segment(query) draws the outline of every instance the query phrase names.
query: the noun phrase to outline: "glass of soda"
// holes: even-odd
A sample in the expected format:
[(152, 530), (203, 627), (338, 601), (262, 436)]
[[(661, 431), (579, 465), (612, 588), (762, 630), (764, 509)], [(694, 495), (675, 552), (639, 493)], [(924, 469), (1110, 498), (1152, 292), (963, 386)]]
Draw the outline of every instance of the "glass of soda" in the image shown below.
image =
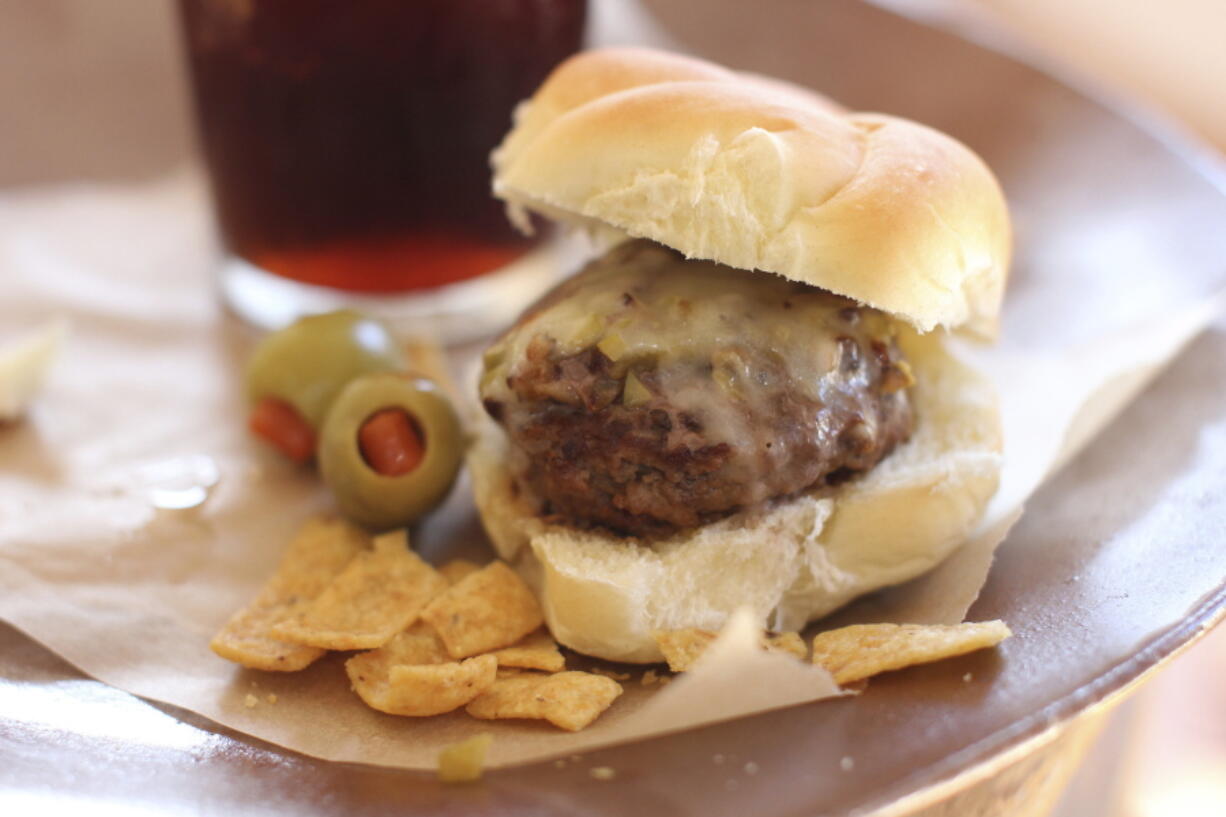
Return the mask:
[(303, 314), (348, 306), (437, 331), (452, 340), (492, 328), (530, 300), (554, 273), (549, 247), (515, 233), (490, 193), (488, 155), (510, 126), (514, 105), (531, 94), (554, 66), (581, 46), (587, 0), (179, 0), (201, 138), (221, 239), (228, 253), (219, 278), (223, 300), (241, 317), (264, 328), (282, 325)]

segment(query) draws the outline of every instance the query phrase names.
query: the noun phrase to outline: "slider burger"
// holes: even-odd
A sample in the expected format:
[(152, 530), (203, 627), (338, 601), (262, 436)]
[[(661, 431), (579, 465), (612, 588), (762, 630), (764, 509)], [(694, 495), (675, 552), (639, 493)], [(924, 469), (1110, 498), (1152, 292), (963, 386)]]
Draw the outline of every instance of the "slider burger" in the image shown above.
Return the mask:
[(748, 605), (768, 629), (794, 630), (868, 591), (907, 580), (934, 567), (968, 537), (997, 487), (1002, 441), (991, 387), (943, 349), (943, 329), (993, 335), (1005, 280), (1010, 238), (1005, 202), (991, 171), (967, 147), (927, 127), (885, 115), (850, 113), (805, 89), (678, 56), (636, 48), (586, 52), (561, 65), (517, 112), (515, 126), (493, 155), (494, 191), (525, 230), (532, 212), (588, 231), (606, 251), (537, 302), (485, 353), (479, 389), (486, 420), (469, 457), (477, 505), (497, 550), (535, 585), (554, 637), (579, 652), (628, 663), (660, 661), (654, 631), (686, 627), (718, 629), (736, 608)]

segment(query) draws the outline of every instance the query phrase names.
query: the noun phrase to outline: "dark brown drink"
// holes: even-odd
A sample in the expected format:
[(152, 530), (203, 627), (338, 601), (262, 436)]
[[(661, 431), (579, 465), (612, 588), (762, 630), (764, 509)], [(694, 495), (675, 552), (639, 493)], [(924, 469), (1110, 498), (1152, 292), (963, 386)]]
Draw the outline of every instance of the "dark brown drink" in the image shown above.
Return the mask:
[(461, 280), (495, 269), (522, 253), (529, 244), (508, 227), (501, 205), (490, 197), (488, 154), (509, 127), (513, 105), (531, 94), (554, 65), (580, 47), (586, 0), (180, 0), (202, 137), (223, 238), (233, 252), (267, 271), (296, 280), (357, 292), (407, 292)]

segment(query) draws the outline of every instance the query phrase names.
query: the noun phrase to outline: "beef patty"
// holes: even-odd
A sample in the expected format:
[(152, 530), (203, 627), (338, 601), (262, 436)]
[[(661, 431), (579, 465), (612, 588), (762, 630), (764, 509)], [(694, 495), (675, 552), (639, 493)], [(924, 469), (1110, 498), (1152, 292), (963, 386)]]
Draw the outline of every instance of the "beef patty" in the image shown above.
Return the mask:
[(505, 428), (512, 444), (512, 469), (521, 487), (541, 502), (541, 512), (580, 526), (601, 526), (623, 534), (653, 537), (705, 523), (758, 503), (836, 482), (871, 468), (909, 435), (914, 420), (906, 390), (912, 379), (895, 341), (896, 328), (886, 315), (829, 292), (770, 275), (685, 259), (667, 248), (642, 240), (620, 245), (545, 297), (487, 352), (481, 392), (486, 411)]

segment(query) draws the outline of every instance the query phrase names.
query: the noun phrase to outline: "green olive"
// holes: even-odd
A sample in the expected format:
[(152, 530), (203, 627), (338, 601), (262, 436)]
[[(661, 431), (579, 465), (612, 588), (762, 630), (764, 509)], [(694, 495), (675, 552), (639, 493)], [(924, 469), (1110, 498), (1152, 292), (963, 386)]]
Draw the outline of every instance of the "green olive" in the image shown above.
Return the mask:
[[(331, 407), (323, 427), (318, 453), (321, 474), (333, 493), (342, 514), (374, 531), (406, 526), (442, 502), (452, 486), (460, 466), (464, 442), (460, 421), (449, 400), (432, 381), (393, 373), (377, 373), (356, 378), (343, 389)], [(385, 409), (404, 410), (420, 438), (425, 453), (415, 467), (400, 476), (386, 476), (375, 471), (363, 454), (358, 435), (366, 422)]]
[(368, 373), (404, 369), (405, 363), (402, 352), (389, 331), (379, 322), (350, 310), (343, 310), (301, 318), (285, 328), (268, 335), (257, 348), (248, 363), (245, 380), (248, 399), (253, 404), (269, 396), (289, 402), (316, 431), (321, 428), (331, 403), (347, 383), (355, 377)]

